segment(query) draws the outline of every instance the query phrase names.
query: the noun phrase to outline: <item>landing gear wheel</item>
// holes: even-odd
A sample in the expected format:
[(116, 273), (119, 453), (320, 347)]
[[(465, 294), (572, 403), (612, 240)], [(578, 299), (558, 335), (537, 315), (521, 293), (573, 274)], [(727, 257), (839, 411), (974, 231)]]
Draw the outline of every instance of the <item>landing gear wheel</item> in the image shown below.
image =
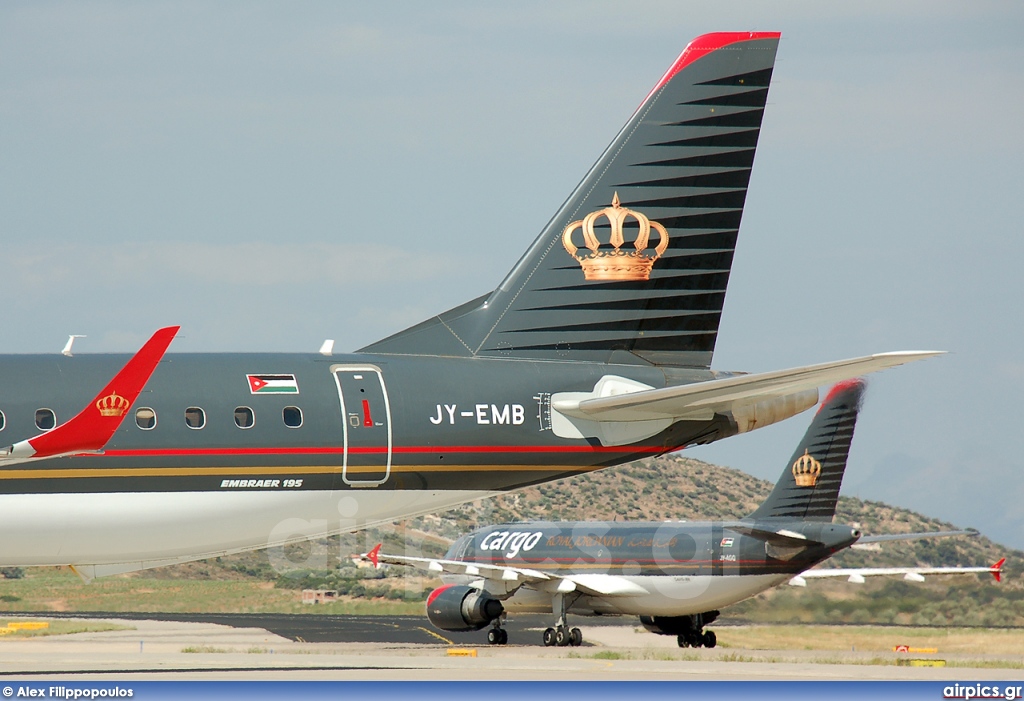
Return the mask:
[(500, 628), (492, 628), (488, 631), (487, 638), (489, 645), (502, 645), (507, 643), (507, 632)]
[(559, 626), (556, 630), (556, 644), (561, 647), (568, 646), (571, 641), (571, 635), (567, 626)]
[(692, 632), (687, 635), (687, 641), (690, 647), (697, 648), (701, 647), (703, 641), (702, 636), (699, 632)]
[(504, 629), (499, 629), (501, 634), (499, 644), (502, 645), (506, 645), (508, 642), (508, 632)]
[(685, 635), (677, 635), (677, 643), (680, 648), (685, 648), (689, 647), (689, 643)]
[(712, 648), (716, 647), (717, 642), (717, 638), (716, 634), (712, 631), (706, 631), (703, 635), (702, 643), (705, 648)]
[(578, 628), (573, 627), (570, 631), (570, 645), (575, 647), (582, 645), (583, 639), (582, 631)]
[(554, 646), (556, 643), (556, 632), (554, 628), (548, 627), (543, 633), (543, 642), (545, 646)]

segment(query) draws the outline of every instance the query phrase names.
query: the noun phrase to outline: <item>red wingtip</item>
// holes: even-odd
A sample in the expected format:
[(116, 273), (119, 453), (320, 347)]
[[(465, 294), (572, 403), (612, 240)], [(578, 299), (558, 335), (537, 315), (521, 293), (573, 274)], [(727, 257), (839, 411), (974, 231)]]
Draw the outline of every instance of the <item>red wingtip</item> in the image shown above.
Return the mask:
[(778, 39), (782, 36), (780, 32), (717, 32), (699, 36), (690, 42), (665, 74), (645, 98), (644, 102), (665, 85), (677, 74), (687, 66), (708, 54), (729, 45), (745, 41), (765, 39)]
[(994, 564), (992, 566), (990, 571), (997, 582), (1001, 582), (1001, 570), (1007, 558), (1004, 557)]
[(96, 396), (73, 418), (48, 432), (28, 441), (35, 452), (35, 457), (45, 457), (70, 453), (94, 451), (102, 449), (120, 426), (132, 405), (155, 370), (180, 327), (173, 326), (159, 329)]
[(372, 550), (365, 555), (371, 562), (375, 568), (379, 567), (379, 553), (383, 543), (378, 543)]

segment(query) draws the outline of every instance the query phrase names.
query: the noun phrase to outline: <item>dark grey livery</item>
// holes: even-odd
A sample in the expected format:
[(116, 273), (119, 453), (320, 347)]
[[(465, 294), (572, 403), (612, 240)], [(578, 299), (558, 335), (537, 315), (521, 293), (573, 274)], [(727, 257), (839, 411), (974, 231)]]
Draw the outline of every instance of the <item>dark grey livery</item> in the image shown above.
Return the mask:
[[(301, 540), (436, 510), (516, 488), (724, 438), (788, 418), (816, 404), (820, 385), (926, 357), (928, 353), (893, 353), (756, 375), (713, 372), (710, 368), (735, 243), (779, 37), (774, 33), (724, 33), (702, 36), (688, 46), (500, 286), (483, 297), (352, 354), (168, 354), (130, 403), (115, 392), (97, 397), (128, 359), (122, 355), (0, 357), (0, 440), (9, 435), (10, 451), (0, 451), (0, 565), (73, 565), (87, 578)], [(73, 414), (89, 427), (96, 411), (115, 412), (122, 422), (102, 441), (65, 423)], [(59, 447), (44, 455), (24, 446), (34, 441)]]
[[(568, 357), (601, 363), (664, 364), (705, 368), (710, 366), (779, 39), (778, 33), (711, 34), (696, 39), (636, 112), (508, 276), (495, 291), (362, 350), (373, 353), (559, 359)], [(668, 247), (654, 262), (648, 279), (584, 279), (579, 261), (565, 249), (563, 238), (567, 226), (611, 205), (618, 195), (621, 205), (665, 227)], [(595, 230), (601, 252), (612, 253), (610, 219), (603, 217), (596, 222)], [(641, 225), (628, 216), (622, 252), (629, 252)], [(582, 233), (577, 231), (570, 237), (586, 256)], [(658, 234), (652, 234), (646, 254), (652, 258)], [(595, 103), (608, 99), (604, 92)]]

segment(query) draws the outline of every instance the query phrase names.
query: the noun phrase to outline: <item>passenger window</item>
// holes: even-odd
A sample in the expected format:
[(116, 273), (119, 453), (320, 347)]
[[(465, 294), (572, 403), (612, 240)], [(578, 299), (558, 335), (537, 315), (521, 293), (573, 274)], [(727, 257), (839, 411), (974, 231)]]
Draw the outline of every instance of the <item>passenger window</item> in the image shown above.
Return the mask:
[(300, 408), (293, 406), (288, 406), (283, 409), (283, 420), (285, 425), (290, 428), (297, 428), (301, 426), (303, 422), (302, 412)]
[(46, 408), (40, 408), (35, 413), (35, 424), (39, 430), (47, 431), (53, 429), (56, 425), (56, 419), (53, 410)]
[(151, 408), (145, 407), (137, 408), (136, 415), (136, 423), (139, 428), (145, 430), (152, 430), (156, 425), (157, 421), (155, 411)]
[(236, 408), (234, 412), (234, 421), (239, 428), (246, 429), (251, 428), (254, 424), (254, 414), (252, 408), (242, 406)]
[(0, 413), (0, 430), (1, 432), (4, 428), (6, 423), (5, 415), (1, 410)]
[(205, 414), (202, 408), (194, 407), (188, 407), (185, 412), (185, 420), (188, 427), (192, 429), (202, 429), (205, 425)]

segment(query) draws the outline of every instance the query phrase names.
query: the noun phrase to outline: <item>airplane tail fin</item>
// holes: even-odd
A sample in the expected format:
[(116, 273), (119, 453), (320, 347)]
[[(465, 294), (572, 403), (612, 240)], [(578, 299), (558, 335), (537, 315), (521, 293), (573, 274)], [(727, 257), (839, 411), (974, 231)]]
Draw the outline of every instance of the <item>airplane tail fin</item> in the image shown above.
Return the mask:
[(24, 461), (101, 450), (110, 440), (123, 422), (132, 406), (157, 367), (180, 327), (175, 326), (159, 329), (94, 398), (81, 411), (66, 422), (33, 438), (20, 441), (0, 451), (0, 463), (6, 465)]
[[(601, 362), (648, 363), (710, 367), (738, 231), (780, 35), (748, 32), (706, 34), (692, 41), (657, 84), (497, 290), (360, 350), (381, 353), (589, 360)], [(594, 99), (596, 108), (603, 107), (612, 88)]]
[(997, 582), (1001, 582), (1002, 568), (1005, 563), (1006, 559), (1005, 557), (995, 563), (991, 566), (990, 571), (994, 578)]
[(863, 380), (855, 379), (835, 385), (819, 409), (798, 447), (767, 500), (747, 518), (753, 519), (772, 518), (790, 518), (814, 521), (831, 521), (834, 516), (837, 502), (865, 386)]

